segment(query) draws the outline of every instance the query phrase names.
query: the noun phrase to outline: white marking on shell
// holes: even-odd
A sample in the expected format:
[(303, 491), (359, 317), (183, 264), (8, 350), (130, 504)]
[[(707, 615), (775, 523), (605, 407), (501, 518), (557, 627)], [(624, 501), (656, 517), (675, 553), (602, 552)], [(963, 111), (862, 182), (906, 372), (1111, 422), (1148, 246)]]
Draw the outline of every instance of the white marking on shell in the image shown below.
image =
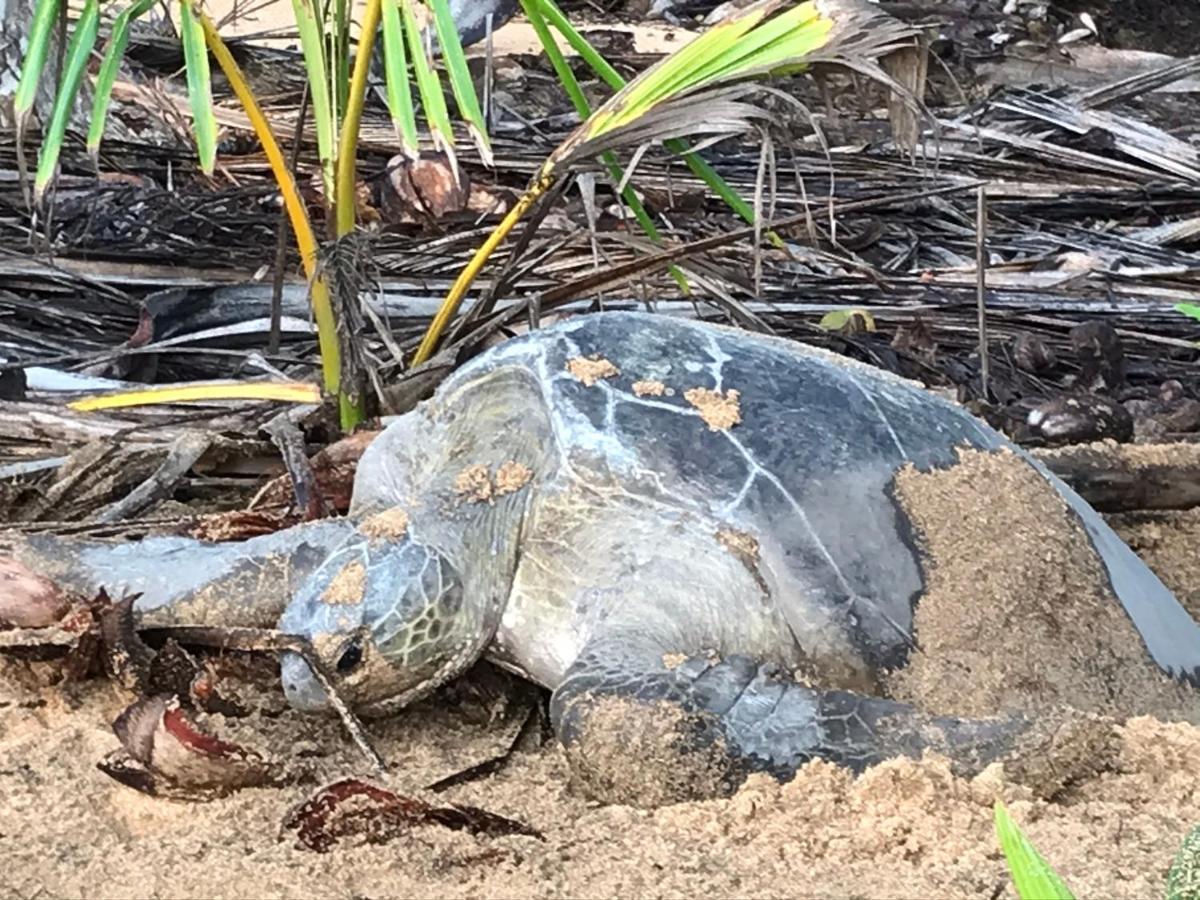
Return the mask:
[(712, 361), (710, 372), (714, 381), (714, 390), (723, 393), (723, 368), (725, 363), (730, 361), (734, 358), (723, 351), (716, 335), (710, 332), (708, 336), (708, 351)]
[(862, 395), (869, 403), (885, 426), (892, 441), (901, 456), (905, 458), (906, 454), (903, 444), (888, 418), (873, 395), (857, 380), (853, 380), (852, 382)]

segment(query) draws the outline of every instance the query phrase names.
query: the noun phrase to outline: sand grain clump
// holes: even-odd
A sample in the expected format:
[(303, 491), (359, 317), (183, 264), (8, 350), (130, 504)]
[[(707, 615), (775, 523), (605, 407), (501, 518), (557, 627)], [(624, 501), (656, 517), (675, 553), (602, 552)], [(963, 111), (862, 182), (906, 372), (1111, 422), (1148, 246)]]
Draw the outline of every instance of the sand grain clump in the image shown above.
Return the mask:
[(655, 380), (639, 380), (632, 383), (632, 389), (636, 397), (660, 397), (666, 395), (667, 389), (663, 382)]
[(731, 389), (722, 394), (721, 392), (697, 387), (685, 391), (684, 397), (698, 412), (711, 431), (728, 430), (742, 421), (739, 401), (740, 395), (739, 391)]
[(366, 583), (366, 569), (362, 562), (355, 560), (346, 564), (334, 577), (320, 597), (324, 603), (338, 605), (345, 604), (354, 605), (362, 601)]
[(405, 509), (399, 506), (394, 506), (365, 520), (359, 528), (360, 532), (368, 538), (394, 540), (403, 536), (407, 531), (409, 524), (409, 516)]
[(609, 360), (602, 358), (593, 358), (577, 357), (568, 361), (566, 365), (567, 371), (575, 378), (586, 386), (591, 387), (602, 379), (615, 377), (620, 374), (619, 369)]
[(495, 490), (498, 495), (505, 495), (519, 490), (529, 483), (532, 477), (532, 470), (523, 464), (515, 461), (507, 461), (498, 468), (495, 479)]

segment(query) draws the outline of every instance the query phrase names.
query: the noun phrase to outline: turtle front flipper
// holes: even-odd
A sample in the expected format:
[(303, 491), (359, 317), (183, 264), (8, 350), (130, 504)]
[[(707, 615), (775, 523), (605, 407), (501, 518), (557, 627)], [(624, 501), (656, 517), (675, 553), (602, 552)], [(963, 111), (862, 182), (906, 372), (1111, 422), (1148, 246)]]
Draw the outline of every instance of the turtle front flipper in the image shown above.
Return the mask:
[(806, 762), (821, 759), (860, 772), (891, 757), (918, 758), (928, 751), (947, 757), (958, 774), (971, 777), (993, 762), (1004, 762), (1011, 775), (1044, 794), (1054, 793), (1083, 766), (1093, 772), (1111, 758), (1114, 732), (1109, 721), (1069, 714), (1032, 721), (1018, 715), (978, 720), (928, 716), (908, 705), (846, 691), (814, 689), (748, 657), (630, 655), (626, 642), (607, 640), (588, 646), (551, 698), (551, 720), (570, 761), (573, 775), (584, 791), (602, 801), (649, 806), (732, 793), (751, 773), (762, 772), (787, 780)]
[[(294, 590), (354, 529), (354, 523), (341, 519), (317, 521), (237, 542), (207, 542), (183, 537), (161, 536), (136, 542), (120, 543), (42, 535), (6, 537), (0, 547), (0, 562), (8, 560), (7, 568), (14, 573), (23, 570), (28, 576), (19, 583), (49, 585), (64, 596), (91, 597), (103, 590), (113, 597), (139, 595), (134, 607), (143, 623), (154, 625), (174, 624), (273, 627)], [(15, 607), (21, 598), (8, 597), (5, 602)], [(10, 589), (19, 582), (14, 578), (6, 582)]]

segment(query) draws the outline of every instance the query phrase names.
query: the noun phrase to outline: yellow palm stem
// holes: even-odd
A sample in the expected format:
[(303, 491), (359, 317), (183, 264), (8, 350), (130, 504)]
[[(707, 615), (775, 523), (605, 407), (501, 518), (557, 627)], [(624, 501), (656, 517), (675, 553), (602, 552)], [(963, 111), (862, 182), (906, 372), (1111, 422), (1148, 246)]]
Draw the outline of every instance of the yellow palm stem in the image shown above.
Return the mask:
[(554, 176), (544, 167), (537, 179), (512, 208), (501, 222), (474, 254), (455, 281), (430, 325), (412, 360), (413, 366), (418, 365), (431, 357), (443, 332), (456, 313), (464, 296), (491, 255), (524, 214), (553, 184)]
[(317, 328), (325, 389), (331, 394), (340, 394), (340, 351), (328, 285), (317, 265), (317, 244), (310, 220), (294, 179), (268, 121), (237, 64), (207, 14), (200, 12), (200, 19), (208, 46), (242, 105), (263, 148), (283, 199), (311, 289), (311, 303)]
[(373, 48), (381, 18), (382, 0), (368, 0), (362, 20), (360, 37), (355, 56), (355, 63), (348, 94), (347, 106), (340, 131), (335, 188), (335, 207), (336, 235), (341, 238), (353, 230), (356, 219), (356, 158), (360, 124), (365, 101), (367, 83)]

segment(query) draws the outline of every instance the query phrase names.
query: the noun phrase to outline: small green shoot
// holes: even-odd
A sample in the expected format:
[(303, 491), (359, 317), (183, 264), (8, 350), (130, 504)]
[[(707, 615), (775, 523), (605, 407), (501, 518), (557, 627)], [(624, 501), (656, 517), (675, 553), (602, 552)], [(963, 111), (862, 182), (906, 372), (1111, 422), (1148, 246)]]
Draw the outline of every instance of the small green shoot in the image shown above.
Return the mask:
[(1181, 303), (1175, 306), (1175, 309), (1182, 314), (1200, 321), (1200, 305)]
[(840, 309), (828, 312), (819, 320), (818, 325), (822, 330), (848, 333), (860, 331), (876, 331), (876, 324), (874, 318), (868, 310), (862, 309)]
[(1011, 817), (1002, 801), (997, 800), (994, 807), (995, 828), (1000, 845), (1007, 861), (1014, 885), (1021, 900), (1074, 900), (1074, 896), (1063, 881), (1044, 859)]
[(1167, 900), (1200, 900), (1200, 826), (1196, 826), (1186, 836), (1177, 854), (1169, 871), (1166, 890)]

